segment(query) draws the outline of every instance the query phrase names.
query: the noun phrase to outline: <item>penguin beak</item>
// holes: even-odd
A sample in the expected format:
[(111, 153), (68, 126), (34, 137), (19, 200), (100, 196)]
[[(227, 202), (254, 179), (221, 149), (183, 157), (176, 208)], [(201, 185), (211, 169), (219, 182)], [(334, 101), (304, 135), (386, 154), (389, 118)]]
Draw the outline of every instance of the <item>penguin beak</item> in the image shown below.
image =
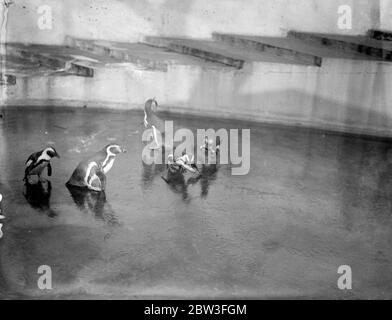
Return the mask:
[(127, 149), (124, 147), (122, 147), (121, 150), (124, 154), (125, 153), (127, 152)]
[(55, 157), (60, 158), (60, 156), (56, 151)]

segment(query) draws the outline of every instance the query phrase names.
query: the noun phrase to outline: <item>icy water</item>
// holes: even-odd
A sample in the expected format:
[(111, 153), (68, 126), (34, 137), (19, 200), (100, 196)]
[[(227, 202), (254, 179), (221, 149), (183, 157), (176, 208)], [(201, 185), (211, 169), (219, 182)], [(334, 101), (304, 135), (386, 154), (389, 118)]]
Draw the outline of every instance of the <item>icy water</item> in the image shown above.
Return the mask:
[[(145, 166), (141, 160), (142, 144), (141, 139), (143, 114), (139, 112), (117, 112), (87, 109), (36, 109), (35, 108), (6, 109), (0, 123), (0, 186), (3, 196), (4, 236), (0, 241), (0, 298), (248, 298), (318, 298), (341, 299), (366, 298), (392, 298), (392, 221), (391, 217), (392, 175), (392, 155), (389, 142), (335, 135), (311, 130), (257, 125), (200, 118), (173, 117), (176, 127), (197, 128), (251, 128), (251, 169), (247, 176), (232, 176), (230, 166), (222, 166), (216, 173), (181, 188), (168, 185), (160, 177), (164, 170), (163, 166)], [(71, 195), (64, 184), (78, 163), (114, 140), (126, 147), (129, 152), (119, 155), (108, 176), (106, 196), (90, 193)], [(47, 145), (53, 143), (62, 158), (52, 160), (53, 176), (39, 188), (24, 190), (23, 181), (24, 163), (29, 154)], [(41, 264), (52, 268), (52, 290), (40, 291), (37, 286), (38, 268)], [(352, 269), (352, 290), (338, 290), (339, 265), (349, 265)]]

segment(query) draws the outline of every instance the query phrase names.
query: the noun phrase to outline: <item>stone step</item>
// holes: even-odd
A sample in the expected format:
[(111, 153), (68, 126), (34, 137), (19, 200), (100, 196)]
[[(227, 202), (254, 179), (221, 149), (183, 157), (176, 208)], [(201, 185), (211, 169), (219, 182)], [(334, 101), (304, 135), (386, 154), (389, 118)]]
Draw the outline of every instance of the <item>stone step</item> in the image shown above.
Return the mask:
[[(101, 57), (114, 58), (118, 63), (129, 62), (135, 64), (135, 65), (144, 69), (164, 71), (167, 71), (167, 64), (163, 62), (154, 60), (144, 56), (136, 54), (131, 50), (115, 43), (74, 38), (67, 36), (66, 39), (66, 45), (73, 47), (78, 48), (84, 51), (91, 52)], [(138, 46), (136, 43), (136, 47)]]
[(25, 59), (18, 57), (9, 55), (5, 57), (0, 57), (1, 61), (5, 62), (5, 66), (6, 72), (14, 75), (18, 77), (40, 76), (63, 75), (72, 75), (74, 72), (71, 70), (65, 71), (61, 69), (56, 69), (50, 68), (44, 65), (42, 65), (38, 62), (32, 62), (31, 60)]
[[(245, 63), (262, 62), (288, 64), (293, 64), (293, 60), (289, 60), (282, 56), (277, 56), (268, 52), (263, 52), (252, 50), (245, 50), (242, 48), (238, 48), (219, 41), (197, 39), (181, 38), (157, 37), (147, 36), (149, 37), (145, 37), (145, 42), (151, 45), (172, 50), (179, 53), (194, 56), (201, 59), (223, 65), (239, 69), (243, 67)], [(301, 62), (300, 64), (305, 64)]]
[[(200, 61), (198, 59), (180, 54), (170, 51), (165, 48), (158, 48), (142, 43), (130, 43), (96, 40), (79, 39), (67, 36), (66, 39), (66, 44), (71, 47), (78, 48), (86, 52), (92, 53), (104, 59), (112, 59), (111, 63), (130, 63), (139, 68), (154, 71), (167, 71), (169, 65), (200, 65)], [(210, 63), (203, 63), (202, 67), (214, 67), (214, 65)]]
[(294, 63), (300, 64), (311, 65), (320, 67), (322, 64), (322, 57), (312, 54), (306, 53), (306, 49), (301, 51), (287, 43), (286, 38), (273, 38), (256, 36), (252, 36), (233, 34), (213, 33), (213, 39), (223, 42), (227, 44), (247, 51), (251, 50), (262, 54), (267, 53), (277, 57), (282, 57)]
[(0, 73), (0, 86), (16, 85), (16, 76), (14, 75), (8, 74), (4, 74), (4, 75)]
[[(374, 60), (379, 61), (380, 59), (367, 56), (356, 52), (350, 51), (345, 51), (337, 50), (333, 48), (314, 42), (307, 41), (293, 37), (269, 37), (265, 36), (243, 35), (234, 35), (237, 37), (255, 42), (260, 43), (279, 48), (286, 49), (296, 52), (305, 53), (311, 57), (317, 57), (314, 62), (318, 63), (319, 59), (317, 58), (325, 59), (323, 58), (342, 59), (365, 60)], [(303, 56), (300, 54), (299, 59), (303, 61)], [(279, 51), (276, 52), (279, 54)]]
[(169, 38), (157, 37), (149, 36), (144, 39), (148, 44), (159, 47), (163, 48), (167, 48), (175, 52), (182, 54), (190, 55), (204, 60), (222, 64), (228, 66), (240, 69), (242, 68), (244, 63), (244, 59), (234, 58), (233, 55), (218, 48), (214, 48), (212, 41), (195, 40), (191, 39)]
[(9, 60), (15, 65), (17, 64), (16, 60), (20, 58), (22, 73), (24, 67), (30, 68), (34, 66), (34, 67), (38, 72), (43, 69), (48, 72), (52, 71), (56, 73), (61, 72), (68, 75), (74, 75), (86, 77), (94, 77), (94, 69), (76, 62), (74, 57), (66, 54), (64, 47), (60, 46), (36, 45), (28, 45), (17, 43), (9, 43), (7, 46), (7, 60)]
[(53, 69), (46, 68), (29, 62), (29, 61), (23, 63), (22, 61), (16, 61), (16, 63), (14, 59), (9, 59), (9, 57), (6, 58), (8, 58), (5, 62), (5, 69), (7, 73), (14, 75), (17, 77), (40, 76), (43, 75), (41, 76), (49, 75), (55, 72)]
[(391, 31), (387, 31), (375, 29), (370, 29), (368, 32), (368, 37), (369, 37), (376, 40), (388, 41), (392, 41), (392, 33)]
[(386, 61), (392, 61), (392, 47), (384, 42), (377, 41), (365, 36), (347, 36), (328, 34), (308, 33), (304, 32), (290, 31), (288, 34), (289, 37), (299, 39), (314, 45), (319, 45), (342, 52), (359, 54), (371, 58)]

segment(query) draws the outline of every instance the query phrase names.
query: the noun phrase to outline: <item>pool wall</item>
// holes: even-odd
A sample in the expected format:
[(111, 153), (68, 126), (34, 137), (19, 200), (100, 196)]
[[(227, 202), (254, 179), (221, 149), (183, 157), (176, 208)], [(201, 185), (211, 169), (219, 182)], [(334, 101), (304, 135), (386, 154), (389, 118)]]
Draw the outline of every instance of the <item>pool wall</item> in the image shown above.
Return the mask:
[[(272, 63), (248, 63), (240, 70), (224, 67), (206, 68), (205, 64), (195, 65), (169, 65), (167, 71), (152, 71), (139, 69), (129, 64), (97, 69), (93, 78), (70, 76), (40, 76), (17, 78), (17, 85), (6, 87), (6, 105), (19, 105), (81, 106), (132, 109), (142, 108), (146, 98), (155, 97), (159, 102), (162, 110), (192, 114), (303, 126), (325, 129), (382, 136), (391, 136), (392, 109), (389, 105), (392, 95), (388, 85), (391, 80), (391, 65), (385, 62), (324, 58), (322, 67)], [(56, 44), (63, 44), (65, 35), (91, 39), (103, 39), (117, 41), (136, 41), (147, 35), (175, 35), (204, 38), (210, 37), (212, 32), (235, 32), (283, 36), (289, 30), (351, 34), (363, 34), (367, 29), (388, 27), (388, 14), (392, 9), (386, 1), (330, 1), (310, 0), (301, 4), (296, 1), (249, 0), (244, 7), (241, 1), (226, 0), (213, 2), (204, 0), (186, 1), (83, 1), (71, 1), (66, 4), (57, 0), (48, 1), (20, 1), (9, 10), (8, 41)], [(338, 14), (337, 9), (342, 3), (353, 7), (353, 28), (349, 30), (340, 30), (337, 25)], [(40, 30), (37, 25), (39, 7), (46, 4), (52, 8), (53, 25), (51, 30)], [(21, 19), (30, 23), (20, 24)]]
[(101, 107), (127, 109), (141, 109), (146, 98), (155, 97), (159, 102), (162, 110), (199, 115), (249, 120), (282, 124), (306, 126), (333, 130), (384, 136), (391, 136), (391, 127), (392, 109), (388, 107), (392, 98), (392, 92), (387, 84), (391, 82), (391, 67), (388, 63), (335, 59), (325, 59), (322, 68), (279, 64), (255, 63), (241, 70), (215, 69), (204, 69), (200, 66), (170, 66), (167, 72), (138, 70), (130, 66), (100, 69), (96, 71), (94, 78), (87, 78), (71, 76), (63, 77), (35, 77), (18, 79), (16, 86), (7, 87), (7, 105), (45, 105)]

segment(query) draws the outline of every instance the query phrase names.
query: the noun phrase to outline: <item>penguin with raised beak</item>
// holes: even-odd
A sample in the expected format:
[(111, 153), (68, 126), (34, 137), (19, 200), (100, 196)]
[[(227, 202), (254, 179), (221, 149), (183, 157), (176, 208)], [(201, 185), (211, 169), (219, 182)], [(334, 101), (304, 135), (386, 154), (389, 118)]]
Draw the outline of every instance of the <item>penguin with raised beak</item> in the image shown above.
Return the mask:
[(152, 149), (156, 149), (160, 148), (160, 144), (159, 143), (157, 133), (157, 129), (163, 136), (165, 128), (164, 121), (158, 117), (155, 113), (157, 111), (158, 105), (157, 101), (153, 97), (152, 99), (148, 99), (145, 104), (144, 111), (144, 126), (147, 128), (151, 128), (152, 130), (153, 135), (154, 143), (151, 147)]
[(117, 155), (121, 153), (126, 152), (126, 150), (117, 144), (109, 144), (101, 150), (88, 159), (81, 161), (75, 170), (66, 184), (67, 187), (72, 187), (87, 188), (87, 189), (100, 192), (105, 190), (106, 186), (106, 175), (113, 165), (115, 159)]

